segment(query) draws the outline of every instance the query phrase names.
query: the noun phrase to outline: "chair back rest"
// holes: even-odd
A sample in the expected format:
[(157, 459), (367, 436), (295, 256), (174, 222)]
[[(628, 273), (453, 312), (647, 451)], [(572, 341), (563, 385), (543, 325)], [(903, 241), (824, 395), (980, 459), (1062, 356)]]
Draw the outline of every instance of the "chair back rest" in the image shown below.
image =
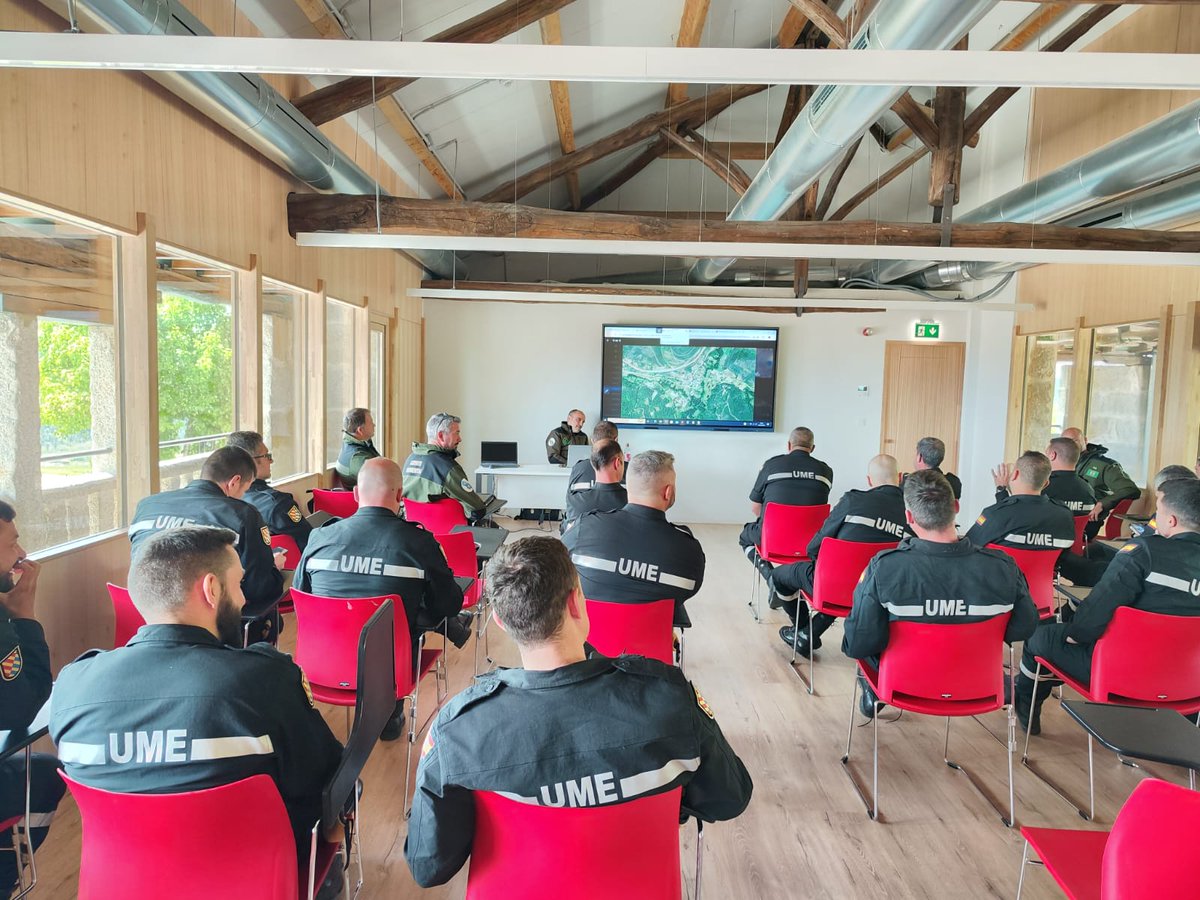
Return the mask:
[(1128, 512), (1132, 504), (1132, 499), (1125, 499), (1116, 504), (1105, 521), (1104, 536), (1105, 540), (1113, 540), (1120, 537), (1124, 524), (1123, 516)]
[(822, 540), (815, 567), (812, 601), (816, 611), (837, 616), (847, 616), (852, 607), (854, 590), (862, 574), (875, 554), (898, 546), (898, 542), (873, 543), (857, 542), (830, 537)]
[(1171, 616), (1123, 606), (1117, 609), (1104, 634), (1096, 644), (1093, 655), (1090, 689), (1096, 701), (1121, 703), (1130, 701), (1178, 710), (1189, 714), (1200, 708), (1200, 616)]
[(645, 603), (619, 603), (586, 599), (590, 628), (587, 641), (602, 654), (613, 657), (625, 654), (635, 654), (659, 660), (668, 664), (673, 664), (673, 631), (674, 601), (667, 599)]
[(1075, 529), (1075, 535), (1074, 542), (1069, 552), (1075, 555), (1080, 556), (1084, 555), (1086, 547), (1086, 538), (1085, 531), (1090, 520), (1087, 515), (1077, 515), (1073, 517), (1073, 522)]
[(405, 498), (403, 503), (406, 520), (418, 522), (436, 535), (450, 533), (456, 527), (468, 524), (464, 508), (460, 502), (449, 498), (431, 502), (418, 501)]
[(114, 649), (125, 646), (141, 626), (145, 624), (144, 618), (134, 605), (127, 588), (108, 583), (106, 585), (111, 598), (115, 620), (115, 626)]
[(356, 690), (359, 684), (358, 665), (360, 636), (368, 621), (387, 600), (394, 602), (394, 677), (396, 692), (393, 701), (410, 693), (415, 683), (411, 636), (403, 601), (396, 594), (370, 598), (331, 598), (310, 594), (292, 587), (291, 597), (295, 607), (296, 621), (295, 660), (312, 684), (340, 690)]
[(1183, 900), (1197, 896), (1194, 858), (1196, 833), (1200, 833), (1200, 794), (1155, 778), (1147, 778), (1139, 783), (1118, 813), (1104, 850), (1101, 866), (1101, 900)]
[(456, 532), (452, 533), (435, 533), (435, 538), (442, 547), (451, 570), (456, 577), (476, 579), (464, 593), (464, 609), (477, 605), (482, 593), (482, 585), (476, 553), (476, 546), (473, 535), (469, 532)]
[(896, 621), (890, 623), (888, 644), (881, 656), (879, 673), (880, 699), (886, 702), (903, 699), (918, 703), (930, 701), (946, 710), (963, 709), (975, 715), (975, 707), (1000, 708), (1004, 703), (1004, 635), (1010, 616), (1006, 613), (978, 623), (949, 624)]
[(288, 570), (294, 570), (299, 562), (301, 552), (295, 539), (289, 535), (283, 534), (271, 534), (271, 546), (273, 549), (280, 548), (284, 549), (284, 568)]
[[(568, 895), (574, 900), (681, 900), (679, 817), (682, 788), (674, 790), (617, 804), (582, 808), (550, 807), (518, 802), (491, 792), (474, 792), (476, 819), (466, 894), (467, 900), (559, 900)], [(563, 877), (570, 878), (571, 890), (564, 889)]]
[(358, 504), (352, 491), (313, 488), (313, 509), (327, 512), (332, 516), (340, 518), (347, 518), (353, 515), (358, 509)]
[(282, 799), (272, 777), (261, 774), (215, 788), (169, 794), (122, 794), (86, 786), (61, 773), (77, 804), (82, 822), (82, 846), (78, 897), (82, 900), (105, 900), (120, 897), (129, 900), (149, 900), (167, 895), (176, 900), (294, 900), (298, 895), (298, 872), (295, 839)]
[(1031, 596), (1041, 618), (1046, 618), (1054, 614), (1054, 598), (1055, 590), (1054, 581), (1056, 566), (1061, 551), (1054, 549), (1031, 549), (1017, 548), (995, 544), (988, 544), (988, 549), (998, 550), (1011, 557), (1024, 576)]
[(820, 505), (799, 506), (769, 502), (765, 506), (763, 515), (761, 551), (764, 557), (806, 559), (808, 544), (827, 518), (831, 508), (828, 504)]

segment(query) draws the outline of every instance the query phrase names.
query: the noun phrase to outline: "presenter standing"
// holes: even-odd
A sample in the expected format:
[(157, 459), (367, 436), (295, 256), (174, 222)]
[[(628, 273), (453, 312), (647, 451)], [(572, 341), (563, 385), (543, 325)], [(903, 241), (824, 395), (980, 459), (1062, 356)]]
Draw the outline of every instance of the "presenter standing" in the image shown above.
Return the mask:
[(546, 446), (548, 462), (564, 466), (567, 464), (568, 448), (574, 445), (586, 446), (590, 444), (587, 434), (582, 430), (587, 418), (581, 410), (573, 409), (568, 414), (567, 418), (561, 424), (550, 432), (546, 441)]

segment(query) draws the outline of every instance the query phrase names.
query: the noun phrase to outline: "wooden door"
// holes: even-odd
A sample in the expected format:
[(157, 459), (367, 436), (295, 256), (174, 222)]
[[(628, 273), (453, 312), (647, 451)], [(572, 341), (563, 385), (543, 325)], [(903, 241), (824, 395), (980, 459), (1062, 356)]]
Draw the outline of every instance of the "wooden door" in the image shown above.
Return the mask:
[(960, 342), (921, 343), (889, 340), (886, 345), (883, 405), (881, 427), (881, 451), (897, 458), (901, 471), (911, 471), (917, 441), (926, 436), (940, 437), (946, 444), (946, 457), (942, 467), (947, 472), (957, 472), (962, 399), (965, 344)]

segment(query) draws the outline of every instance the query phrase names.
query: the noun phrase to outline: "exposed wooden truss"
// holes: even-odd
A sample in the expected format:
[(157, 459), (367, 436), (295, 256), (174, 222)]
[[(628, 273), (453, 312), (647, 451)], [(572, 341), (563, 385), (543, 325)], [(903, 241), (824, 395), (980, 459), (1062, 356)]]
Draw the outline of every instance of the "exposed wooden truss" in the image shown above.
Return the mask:
[(586, 210), (602, 199), (617, 191), (625, 184), (642, 171), (651, 163), (661, 156), (665, 142), (660, 139), (649, 144), (633, 157), (622, 167), (605, 178), (582, 198), (581, 209)]
[(705, 165), (719, 177), (740, 196), (748, 189), (751, 181), (750, 176), (739, 166), (715, 146), (693, 131), (685, 127), (682, 134), (676, 133), (673, 129), (664, 127), (660, 132), (665, 140)]
[(849, 147), (830, 174), (823, 194), (814, 212), (814, 219), (824, 219), (841, 182), (853, 159), (862, 141), (861, 136)]
[[(561, 153), (572, 153), (576, 149), (568, 83), (561, 81), (551, 81), (549, 85)], [(561, 21), (558, 13), (554, 12), (542, 19), (539, 23), (543, 44), (562, 44)], [(577, 171), (570, 171), (565, 177), (571, 209), (582, 209), (579, 177)]]
[[(684, 0), (684, 6), (681, 17), (681, 21), (676, 43), (676, 47), (698, 47), (705, 27), (710, 4), (710, 0)], [(688, 98), (688, 85), (684, 83), (672, 83), (667, 87), (665, 106), (669, 107)]]
[[(723, 154), (731, 159), (746, 160), (766, 160), (773, 151), (775, 146), (772, 142), (764, 141), (733, 141), (717, 142), (709, 141), (718, 146)], [(692, 154), (684, 150), (676, 148), (672, 145), (662, 154), (662, 158), (669, 159), (677, 159), (692, 158)]]

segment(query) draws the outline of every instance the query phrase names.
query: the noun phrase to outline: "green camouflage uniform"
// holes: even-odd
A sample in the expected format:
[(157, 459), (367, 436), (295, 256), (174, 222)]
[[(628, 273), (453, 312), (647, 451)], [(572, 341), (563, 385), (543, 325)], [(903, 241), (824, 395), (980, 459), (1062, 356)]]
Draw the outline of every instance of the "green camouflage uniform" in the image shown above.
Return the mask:
[(1077, 463), (1076, 472), (1093, 490), (1097, 499), (1101, 502), (1105, 512), (1111, 511), (1116, 505), (1126, 499), (1137, 499), (1141, 493), (1140, 489), (1124, 470), (1120, 464), (1106, 456), (1109, 448), (1089, 443)]
[(457, 461), (459, 454), (456, 450), (444, 448), (431, 444), (413, 442), (412, 452), (406, 460), (403, 469), (403, 494), (405, 498), (422, 502), (432, 502), (451, 497), (462, 503), (468, 513), (480, 511), (487, 505), (485, 499), (478, 494), (462, 467)]
[(357, 477), (363, 463), (370, 459), (380, 457), (379, 453), (370, 440), (362, 441), (356, 439), (348, 433), (343, 433), (343, 445), (334, 469), (347, 487), (352, 487), (356, 485)]

